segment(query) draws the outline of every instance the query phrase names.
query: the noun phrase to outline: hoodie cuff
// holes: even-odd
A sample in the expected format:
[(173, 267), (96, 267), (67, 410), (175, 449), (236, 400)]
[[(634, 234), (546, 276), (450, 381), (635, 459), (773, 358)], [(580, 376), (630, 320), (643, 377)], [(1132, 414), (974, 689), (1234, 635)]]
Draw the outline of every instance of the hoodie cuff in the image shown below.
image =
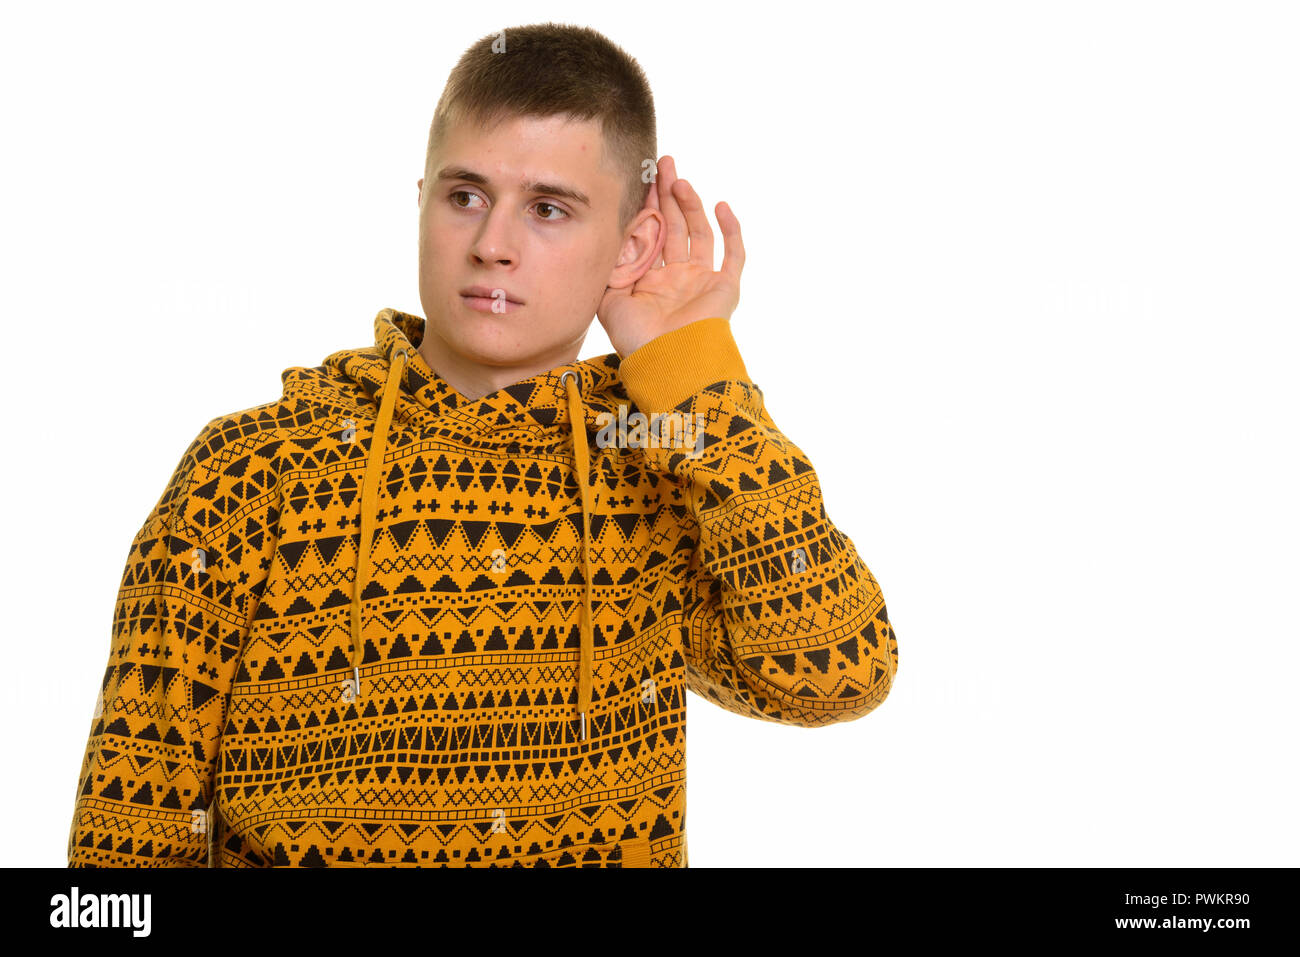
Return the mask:
[(731, 331), (729, 318), (713, 317), (698, 320), (652, 339), (621, 360), (619, 371), (629, 397), (640, 411), (647, 413), (666, 412), (707, 386), (723, 380), (751, 381)]

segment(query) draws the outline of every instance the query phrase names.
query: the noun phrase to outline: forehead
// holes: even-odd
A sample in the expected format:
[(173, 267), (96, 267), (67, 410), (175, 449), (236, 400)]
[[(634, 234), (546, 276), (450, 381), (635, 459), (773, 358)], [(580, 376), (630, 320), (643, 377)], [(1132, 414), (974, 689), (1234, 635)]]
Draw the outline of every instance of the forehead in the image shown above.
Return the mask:
[(449, 124), (430, 162), (431, 171), (452, 167), (468, 169), (487, 177), (492, 185), (511, 189), (527, 181), (566, 180), (593, 197), (619, 191), (619, 181), (611, 167), (600, 125), (597, 120), (574, 120), (566, 116), (534, 117), (509, 116), (487, 129), (472, 119)]

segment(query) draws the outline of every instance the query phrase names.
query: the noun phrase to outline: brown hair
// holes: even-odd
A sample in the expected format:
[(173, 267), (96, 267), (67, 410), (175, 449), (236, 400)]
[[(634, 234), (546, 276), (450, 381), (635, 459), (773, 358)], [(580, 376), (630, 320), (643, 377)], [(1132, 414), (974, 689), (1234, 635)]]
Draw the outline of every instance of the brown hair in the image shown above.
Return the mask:
[[(606, 163), (624, 176), (625, 188), (618, 224), (622, 231), (642, 208), (650, 185), (642, 177), (645, 159), (657, 163), (656, 123), (652, 93), (644, 73), (636, 61), (602, 34), (589, 28), (547, 22), (505, 29), (499, 34), (488, 34), (471, 45), (453, 68), (435, 110), (426, 150), (426, 178), (433, 174), (429, 167), (436, 145), (451, 124), (471, 117), (487, 129), (509, 116), (546, 117), (562, 114), (579, 121), (597, 119), (604, 135)], [(504, 39), (505, 52), (493, 53), (494, 44)]]

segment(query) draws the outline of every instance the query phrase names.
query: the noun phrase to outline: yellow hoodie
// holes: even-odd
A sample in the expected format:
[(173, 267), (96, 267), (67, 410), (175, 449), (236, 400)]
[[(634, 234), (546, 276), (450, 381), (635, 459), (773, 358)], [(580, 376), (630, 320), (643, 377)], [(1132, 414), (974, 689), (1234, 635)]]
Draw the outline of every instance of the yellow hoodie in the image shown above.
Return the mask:
[[(746, 371), (726, 318), (705, 319), (659, 337), (632, 353), (575, 361), (472, 400), (459, 396), (420, 356), (424, 319), (387, 308), (374, 319), (375, 346), (337, 351), (318, 366), (285, 369), (281, 399), (210, 421), (193, 441), (130, 547), (116, 605), (108, 664), (84, 757), (68, 846), (69, 866), (534, 866), (686, 866), (686, 688), (739, 715), (810, 728), (861, 718), (886, 698), (897, 668), (898, 649), (880, 589), (848, 537), (830, 523), (812, 464), (774, 424)], [(647, 431), (635, 413), (662, 417)]]

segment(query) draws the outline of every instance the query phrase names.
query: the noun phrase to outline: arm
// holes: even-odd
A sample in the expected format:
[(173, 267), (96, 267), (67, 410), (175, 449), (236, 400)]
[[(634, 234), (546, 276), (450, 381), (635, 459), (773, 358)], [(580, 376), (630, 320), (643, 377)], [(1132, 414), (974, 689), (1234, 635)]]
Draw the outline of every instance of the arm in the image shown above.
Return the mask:
[(805, 455), (776, 426), (765, 410), (762, 392), (749, 379), (726, 318), (705, 318), (653, 339), (623, 359), (619, 370), (633, 403), (650, 419), (669, 411), (704, 417), (705, 429), (692, 445), (645, 449), (653, 467), (681, 478), (701, 536), (691, 562), (691, 588), (684, 615), (689, 687), (730, 711), (751, 717), (810, 728), (855, 719), (873, 710), (888, 695), (897, 667), (898, 649), (880, 588), (848, 537), (835, 528), (826, 514), (816, 473)]
[(68, 846), (68, 867), (208, 867), (208, 810), (213, 801), (216, 766), (230, 689), (265, 576), (251, 543), (244, 540), (246, 516), (226, 518), (221, 511), (233, 504), (224, 483), (233, 480), (219, 471), (239, 443), (229, 444), (218, 419), (211, 421), (191, 443), (130, 547), (117, 596), (108, 660), (81, 768)]

